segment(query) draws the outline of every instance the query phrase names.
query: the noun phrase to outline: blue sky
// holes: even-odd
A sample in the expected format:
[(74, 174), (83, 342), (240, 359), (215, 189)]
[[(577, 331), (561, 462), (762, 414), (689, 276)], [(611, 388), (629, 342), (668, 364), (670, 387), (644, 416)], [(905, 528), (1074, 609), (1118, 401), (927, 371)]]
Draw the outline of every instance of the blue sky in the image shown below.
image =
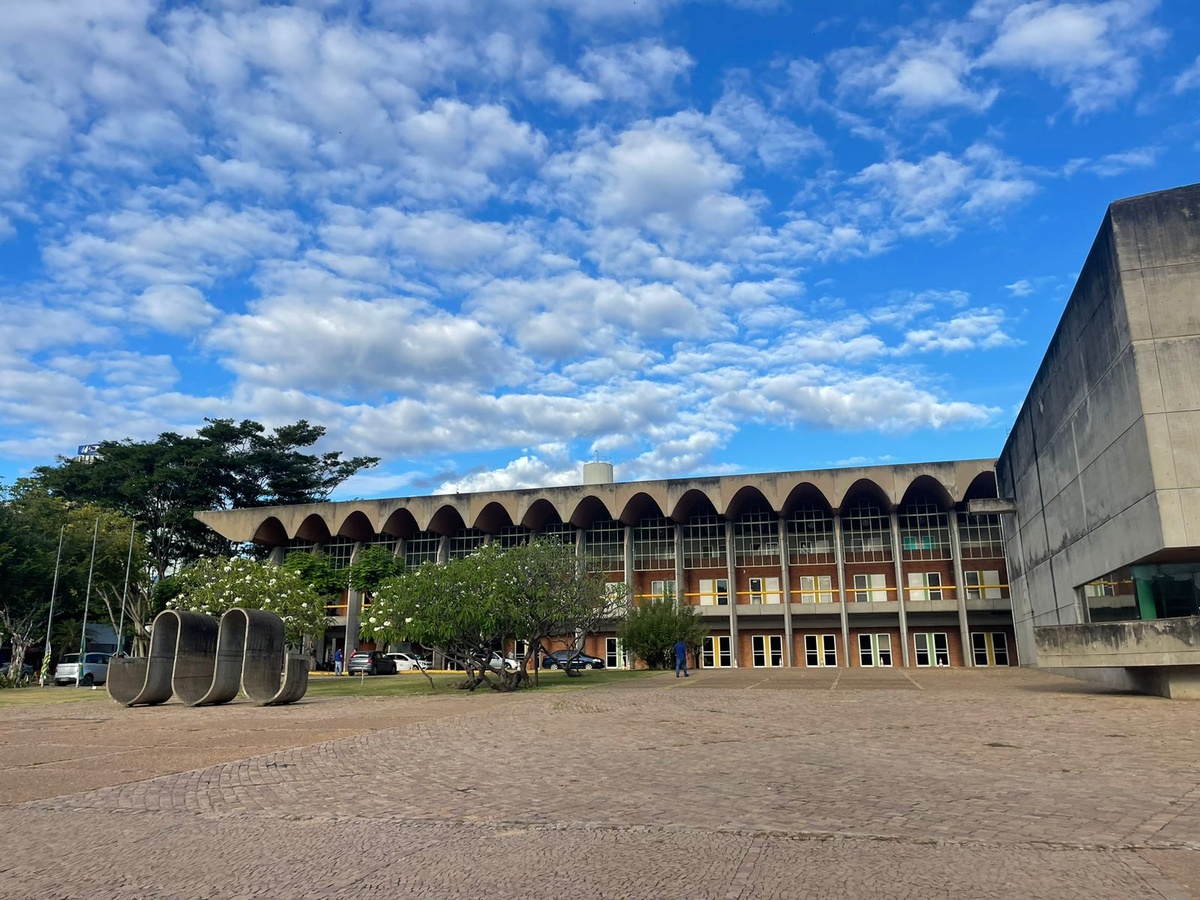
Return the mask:
[(1110, 201), (1200, 180), (1200, 19), (1186, 0), (787, 3), (767, 0), (389, 0), (297, 3), (44, 0), (5, 6), (0, 53), (0, 482), (89, 442), (194, 430), (206, 417), (251, 418), (273, 425), (305, 418), (328, 427), (328, 448), (382, 456), (381, 466), (346, 483), (339, 496), (386, 496), (576, 483), (584, 460), (611, 459), (619, 480), (996, 456)]

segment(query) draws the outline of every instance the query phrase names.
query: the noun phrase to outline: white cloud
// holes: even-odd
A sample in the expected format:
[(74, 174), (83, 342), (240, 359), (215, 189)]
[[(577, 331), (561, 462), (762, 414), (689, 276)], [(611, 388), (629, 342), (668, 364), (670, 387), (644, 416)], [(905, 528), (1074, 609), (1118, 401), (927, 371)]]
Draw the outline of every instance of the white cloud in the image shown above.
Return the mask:
[(145, 289), (138, 298), (130, 312), (134, 322), (140, 322), (167, 333), (184, 335), (193, 334), (213, 321), (219, 313), (216, 307), (209, 303), (199, 291), (187, 285), (158, 285)]
[(1064, 176), (1069, 177), (1082, 171), (1101, 177), (1115, 177), (1136, 169), (1152, 168), (1162, 151), (1157, 147), (1142, 147), (1126, 151), (1109, 154), (1095, 159), (1084, 157), (1072, 159), (1062, 167)]
[(983, 0), (972, 12), (981, 18), (998, 20), (995, 40), (979, 60), (979, 65), (1033, 70), (1044, 74), (1053, 83), (1066, 87), (1070, 101), (1080, 115), (1108, 108), (1134, 91), (1139, 77), (1139, 55), (1163, 45), (1167, 34), (1147, 21), (1158, 0), (1110, 0), (1100, 3), (1078, 3), (1038, 0), (1016, 4), (995, 0)]
[(948, 35), (934, 42), (912, 39), (900, 40), (882, 59), (872, 50), (857, 48), (832, 54), (831, 63), (837, 71), (839, 91), (867, 93), (876, 103), (898, 103), (904, 109), (915, 112), (957, 107), (974, 112), (982, 112), (992, 105), (999, 93), (997, 88), (970, 84), (978, 78), (972, 78), (973, 61), (967, 51)]
[(645, 39), (638, 42), (586, 50), (578, 65), (590, 82), (599, 88), (604, 98), (621, 103), (645, 104), (656, 98), (669, 95), (676, 80), (685, 76), (695, 62), (685, 50), (666, 46), (656, 41)]
[(1013, 296), (1018, 297), (1023, 297), (1031, 295), (1034, 289), (1033, 284), (1027, 279), (1020, 279), (1010, 284), (1004, 286), (1010, 291)]
[(948, 320), (934, 323), (929, 327), (907, 331), (904, 344), (898, 352), (927, 352), (938, 350), (948, 353), (982, 349), (988, 349), (1020, 343), (1004, 331), (1005, 315), (1001, 309), (980, 308), (955, 316)]
[(1198, 56), (1194, 62), (1186, 69), (1178, 75), (1173, 84), (1174, 93), (1180, 93), (1200, 87), (1200, 56)]

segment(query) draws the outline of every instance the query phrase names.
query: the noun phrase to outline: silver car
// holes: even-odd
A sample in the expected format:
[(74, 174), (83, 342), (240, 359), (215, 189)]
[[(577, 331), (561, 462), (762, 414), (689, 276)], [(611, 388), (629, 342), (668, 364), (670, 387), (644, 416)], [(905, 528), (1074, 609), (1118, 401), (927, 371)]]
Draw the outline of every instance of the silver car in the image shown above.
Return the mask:
[(102, 653), (86, 653), (81, 667), (79, 653), (63, 655), (56, 667), (54, 674), (54, 681), (56, 685), (76, 683), (89, 686), (106, 683), (109, 655)]

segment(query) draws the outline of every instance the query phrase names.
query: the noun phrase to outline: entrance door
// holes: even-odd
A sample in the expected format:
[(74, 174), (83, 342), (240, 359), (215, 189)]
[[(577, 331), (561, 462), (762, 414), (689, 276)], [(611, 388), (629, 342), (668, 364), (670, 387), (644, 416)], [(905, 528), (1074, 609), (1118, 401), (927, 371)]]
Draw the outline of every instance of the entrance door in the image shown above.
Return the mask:
[(710, 636), (705, 638), (703, 653), (704, 668), (732, 667), (732, 662), (730, 636)]

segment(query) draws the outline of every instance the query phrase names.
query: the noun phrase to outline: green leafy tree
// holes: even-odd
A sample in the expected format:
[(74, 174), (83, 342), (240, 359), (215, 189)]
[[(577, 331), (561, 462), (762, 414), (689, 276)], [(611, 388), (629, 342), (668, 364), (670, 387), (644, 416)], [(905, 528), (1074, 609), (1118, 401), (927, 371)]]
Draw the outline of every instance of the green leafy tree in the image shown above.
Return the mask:
[[(20, 481), (12, 489), (0, 489), (0, 614), (0, 625), (12, 646), (13, 666), (17, 672), (28, 648), (42, 645), (48, 616), (60, 535), (63, 541), (54, 612), (56, 622), (82, 618), (95, 534), (95, 560), (92, 574), (91, 617), (101, 619), (105, 605), (123, 592), (132, 522), (115, 511), (94, 505), (69, 503), (29, 481)], [(147, 583), (144, 546), (135, 538), (130, 579), (133, 586)], [(67, 650), (79, 650), (77, 643)]]
[(268, 610), (277, 613), (284, 621), (286, 640), (294, 647), (303, 647), (306, 637), (320, 636), (329, 625), (325, 612), (325, 601), (297, 571), (265, 562), (246, 558), (208, 558), (196, 562), (177, 576), (178, 593), (167, 602), (167, 607), (202, 612), (217, 617), (234, 607)]
[(404, 561), (396, 556), (392, 551), (383, 547), (375, 546), (362, 549), (349, 569), (348, 583), (351, 588), (362, 593), (374, 592), (381, 583), (388, 579), (402, 574), (406, 568)]
[(709, 632), (698, 618), (695, 607), (685, 604), (679, 604), (671, 597), (652, 599), (636, 604), (618, 628), (617, 633), (624, 646), (652, 669), (671, 668), (674, 664), (674, 644), (682, 638), (689, 648), (698, 650)]
[(341, 452), (307, 453), (324, 435), (325, 429), (302, 420), (270, 431), (257, 422), (212, 419), (191, 438), (168, 432), (151, 441), (101, 441), (97, 457), (86, 460), (61, 458), (56, 465), (36, 468), (30, 480), (54, 496), (74, 502), (87, 502), (109, 507), (136, 519), (145, 537), (148, 555), (159, 581), (179, 566), (202, 557), (229, 553), (230, 544), (194, 518), (194, 510), (294, 504), (320, 501), (350, 476), (379, 462), (377, 458), (361, 456), (343, 460)]
[(515, 638), (526, 639), (532, 657), (551, 636), (585, 633), (612, 614), (612, 601), (597, 574), (579, 571), (573, 549), (556, 542), (536, 542), (507, 550), (489, 544), (472, 555), (443, 564), (429, 563), (380, 583), (374, 593), (374, 602), (361, 626), (363, 635), (380, 643), (407, 639), (436, 649), (465, 668), (467, 676), (463, 686), (472, 689), (485, 683), (497, 690), (512, 690), (530, 681), (526, 667), (514, 672), (492, 662), (496, 650)]

